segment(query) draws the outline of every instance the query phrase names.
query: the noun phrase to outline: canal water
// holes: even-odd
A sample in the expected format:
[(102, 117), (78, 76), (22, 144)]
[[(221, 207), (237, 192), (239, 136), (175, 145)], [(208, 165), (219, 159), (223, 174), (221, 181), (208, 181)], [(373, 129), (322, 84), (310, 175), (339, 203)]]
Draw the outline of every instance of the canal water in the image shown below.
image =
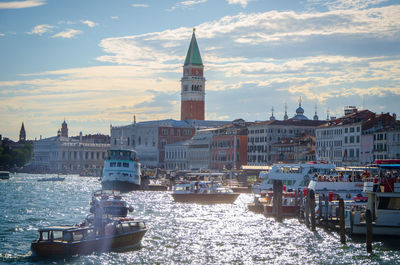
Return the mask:
[(0, 180), (0, 264), (7, 264), (400, 264), (400, 247), (397, 239), (376, 240), (373, 245), (373, 254), (367, 254), (363, 238), (356, 239), (348, 238), (345, 245), (340, 244), (339, 235), (319, 229), (314, 233), (294, 219), (277, 223), (272, 219), (247, 211), (247, 203), (252, 201), (252, 196), (248, 194), (241, 194), (233, 205), (203, 205), (174, 203), (169, 192), (132, 192), (125, 194), (127, 200), (135, 209), (132, 215), (145, 219), (151, 227), (145, 236), (140, 247), (134, 250), (123, 252), (97, 253), (58, 260), (34, 258), (30, 254), (30, 242), (37, 238), (37, 227), (51, 225), (72, 224), (81, 223), (89, 212), (89, 204), (92, 192), (101, 188), (98, 178), (67, 176), (64, 182), (38, 182), (39, 175), (18, 174), (7, 180)]

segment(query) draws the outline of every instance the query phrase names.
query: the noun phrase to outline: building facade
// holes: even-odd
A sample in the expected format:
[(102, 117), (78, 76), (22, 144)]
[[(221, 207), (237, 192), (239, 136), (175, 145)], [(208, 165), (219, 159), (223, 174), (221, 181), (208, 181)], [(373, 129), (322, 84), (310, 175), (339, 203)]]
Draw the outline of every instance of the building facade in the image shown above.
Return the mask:
[[(110, 137), (106, 135), (91, 135), (72, 137), (63, 137), (60, 133), (56, 136), (35, 141), (34, 143), (33, 159), (30, 164), (26, 166), (24, 170), (34, 173), (51, 173), (74, 174), (98, 176), (101, 176), (107, 151), (110, 146)], [(66, 123), (64, 120), (63, 127), (68, 128)]]
[(211, 169), (215, 170), (234, 169), (240, 169), (242, 165), (247, 165), (247, 155), (248, 133), (248, 126), (252, 123), (246, 123), (243, 119), (238, 119), (229, 124), (225, 125), (215, 129), (213, 133), (211, 151)]

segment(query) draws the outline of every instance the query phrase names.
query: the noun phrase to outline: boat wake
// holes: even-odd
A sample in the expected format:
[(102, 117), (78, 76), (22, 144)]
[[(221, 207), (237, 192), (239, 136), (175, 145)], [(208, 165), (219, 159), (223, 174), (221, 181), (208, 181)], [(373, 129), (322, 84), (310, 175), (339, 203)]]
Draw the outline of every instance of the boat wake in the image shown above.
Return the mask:
[(21, 261), (26, 260), (26, 261), (30, 260), (32, 256), (32, 252), (30, 250), (28, 253), (24, 254), (16, 254), (4, 253), (0, 253), (0, 262), (5, 262), (9, 263), (17, 261)]

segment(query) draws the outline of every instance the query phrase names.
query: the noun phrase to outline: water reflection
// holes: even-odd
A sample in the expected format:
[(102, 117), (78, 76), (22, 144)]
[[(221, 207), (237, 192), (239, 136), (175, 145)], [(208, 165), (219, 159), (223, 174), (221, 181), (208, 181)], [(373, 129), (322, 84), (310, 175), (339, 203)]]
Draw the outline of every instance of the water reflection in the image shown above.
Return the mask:
[[(126, 198), (134, 207), (134, 215), (147, 220), (151, 228), (146, 234), (139, 249), (125, 252), (98, 253), (66, 259), (63, 263), (70, 264), (206, 264), (383, 264), (400, 264), (400, 250), (396, 240), (384, 242), (380, 241), (374, 243), (372, 256), (367, 254), (363, 240), (348, 238), (346, 245), (341, 245), (338, 234), (319, 229), (313, 233), (295, 219), (287, 219), (279, 224), (272, 219), (248, 211), (246, 204), (252, 201), (251, 195), (241, 194), (234, 204), (206, 205), (175, 203), (168, 192), (142, 192), (138, 191), (125, 194)], [(83, 178), (67, 176), (65, 182), (37, 182), (37, 176), (29, 176), (16, 177), (0, 184), (0, 261), (21, 264), (41, 263), (45, 261), (29, 258), (30, 242), (36, 238), (37, 228), (41, 226), (80, 223), (89, 212), (89, 202), (93, 191), (100, 188), (100, 182), (95, 178)]]

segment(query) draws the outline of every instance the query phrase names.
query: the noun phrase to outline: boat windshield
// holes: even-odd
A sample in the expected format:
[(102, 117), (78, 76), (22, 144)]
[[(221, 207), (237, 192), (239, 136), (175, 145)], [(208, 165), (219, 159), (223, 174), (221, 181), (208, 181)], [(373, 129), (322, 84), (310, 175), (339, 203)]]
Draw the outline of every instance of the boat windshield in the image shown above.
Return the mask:
[(108, 150), (108, 158), (106, 159), (113, 160), (136, 160), (136, 153), (135, 151), (127, 150)]

